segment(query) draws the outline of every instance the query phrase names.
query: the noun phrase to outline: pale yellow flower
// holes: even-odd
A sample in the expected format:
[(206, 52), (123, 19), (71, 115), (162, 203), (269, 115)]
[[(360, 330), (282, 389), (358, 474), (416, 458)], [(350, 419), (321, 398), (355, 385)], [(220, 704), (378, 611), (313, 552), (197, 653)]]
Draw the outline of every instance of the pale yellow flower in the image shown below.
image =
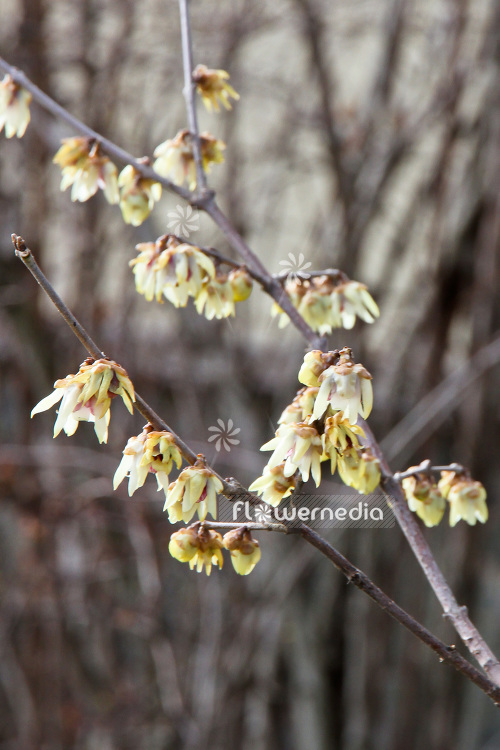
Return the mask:
[(337, 462), (338, 473), (345, 484), (355, 489), (361, 494), (369, 494), (374, 491), (379, 484), (381, 478), (379, 461), (373, 456), (367, 447), (361, 450), (351, 446), (338, 455)]
[(209, 576), (213, 565), (222, 568), (223, 564), (222, 550), (223, 542), (221, 535), (215, 531), (206, 529), (195, 523), (193, 526), (186, 529), (182, 529), (172, 534), (169, 545), (169, 553), (180, 562), (189, 562), (190, 568), (201, 572), (204, 567)]
[(120, 174), (118, 180), (118, 185), (120, 189), (120, 207), (125, 223), (135, 226), (141, 225), (151, 212), (155, 203), (160, 200), (162, 193), (162, 185), (158, 182), (144, 177), (131, 165), (127, 165)]
[(94, 195), (98, 189), (102, 189), (107, 200), (111, 204), (116, 204), (119, 200), (118, 182), (117, 178), (118, 174), (117, 168), (108, 157), (100, 154), (99, 145), (94, 139), (82, 137), (63, 139), (62, 145), (52, 160), (62, 168), (62, 177), (60, 189), (63, 191), (72, 185), (71, 200), (84, 202)]
[(292, 403), (285, 408), (280, 417), (277, 424), (286, 424), (294, 422), (307, 422), (311, 416), (314, 408), (314, 404), (319, 388), (317, 387), (301, 388), (297, 394)]
[[(181, 130), (174, 139), (170, 139), (158, 145), (154, 152), (155, 157), (154, 168), (160, 175), (170, 179), (177, 185), (181, 185), (187, 182), (190, 190), (194, 190), (196, 186), (196, 171), (191, 133), (187, 130)], [(203, 167), (206, 172), (210, 171), (212, 164), (222, 163), (224, 159), (222, 152), (225, 148), (225, 144), (208, 133), (201, 133), (200, 140)]]
[[(405, 477), (402, 481), (402, 487), (406, 497), (410, 510), (418, 515), (428, 528), (438, 525), (442, 519), (446, 506), (446, 501), (433, 478), (429, 477), (422, 473), (418, 473), (409, 477)], [(410, 469), (415, 469), (418, 467), (410, 467)]]
[(259, 477), (250, 485), (249, 490), (261, 496), (263, 501), (268, 504), (275, 507), (279, 505), (283, 499), (291, 495), (296, 485), (296, 478), (294, 473), (292, 476), (285, 476), (284, 471), (285, 461), (271, 468), (268, 464), (264, 469), (263, 476)]
[(175, 523), (179, 521), (189, 522), (197, 511), (200, 520), (204, 520), (209, 512), (215, 519), (217, 515), (217, 494), (223, 490), (223, 483), (201, 460), (194, 465), (183, 470), (177, 479), (168, 487), (164, 508), (168, 513), (170, 522)]
[(9, 74), (5, 76), (0, 83), (0, 133), (5, 127), (5, 135), (9, 139), (16, 135), (19, 139), (23, 136), (30, 121), (30, 111), (29, 107), (32, 97), (29, 92), (15, 84)]
[(486, 503), (487, 492), (480, 482), (472, 480), (466, 473), (461, 474), (450, 471), (443, 471), (438, 486), (440, 491), (450, 504), (450, 526), (455, 526), (459, 520), (464, 520), (470, 525), (475, 525), (477, 520), (484, 524), (488, 519), (488, 509)]
[(217, 274), (215, 278), (208, 278), (203, 284), (195, 299), (195, 305), (196, 309), (199, 314), (203, 313), (208, 320), (226, 318), (235, 315), (234, 295), (232, 287), (228, 280), (227, 275), (221, 274)]
[(316, 485), (319, 486), (321, 479), (321, 470), (320, 466), (321, 458), (323, 452), (321, 438), (316, 428), (303, 422), (280, 425), (274, 438), (261, 447), (261, 451), (274, 450), (268, 464), (270, 468), (278, 466), (281, 462), (285, 462), (283, 471), (284, 477), (291, 477), (298, 469), (304, 482), (308, 480), (311, 473)]
[(227, 111), (232, 109), (229, 99), (239, 100), (239, 95), (228, 82), (229, 74), (224, 70), (209, 69), (204, 64), (199, 64), (193, 72), (192, 78), (196, 85), (206, 109), (210, 112), (214, 110), (218, 112), (220, 110), (219, 101)]
[(55, 391), (40, 401), (31, 412), (31, 416), (46, 410), (61, 401), (54, 429), (54, 438), (64, 429), (68, 436), (75, 434), (79, 421), (94, 422), (96, 434), (100, 443), (107, 441), (111, 399), (120, 394), (128, 410), (132, 413), (135, 399), (133, 386), (125, 370), (115, 362), (107, 359), (94, 360), (89, 358), (81, 365), (77, 375), (70, 375), (54, 383)]
[(137, 291), (145, 296), (148, 301), (155, 299), (160, 302), (164, 297), (177, 307), (185, 307), (189, 297), (197, 298), (205, 282), (215, 277), (215, 267), (211, 258), (194, 246), (179, 243), (174, 235), (163, 235), (154, 243), (140, 243), (135, 247), (139, 252), (139, 256), (128, 263), (133, 269)]
[(323, 449), (325, 457), (329, 458), (331, 463), (331, 473), (334, 474), (337, 462), (338, 455), (344, 453), (349, 447), (360, 448), (358, 437), (364, 437), (364, 432), (361, 427), (351, 424), (344, 416), (343, 412), (339, 411), (334, 416), (329, 417), (325, 420), (324, 431), (322, 438)]
[(223, 543), (225, 548), (230, 551), (231, 561), (236, 572), (240, 575), (247, 575), (252, 572), (261, 557), (261, 553), (258, 542), (252, 536), (248, 529), (243, 528), (233, 530), (225, 534), (223, 538)]
[(172, 434), (166, 431), (154, 431), (151, 425), (147, 425), (141, 434), (129, 439), (123, 453), (123, 457), (114, 475), (113, 486), (115, 490), (127, 475), (129, 477), (128, 486), (128, 493), (131, 497), (136, 490), (144, 484), (148, 473), (154, 474), (157, 480), (158, 490), (168, 491), (169, 481), (169, 476), (174, 463), (179, 469), (183, 460)]
[(244, 268), (235, 268), (228, 274), (228, 279), (233, 291), (234, 300), (235, 302), (244, 301), (250, 296), (253, 288), (253, 282), (252, 278)]
[(304, 385), (312, 387), (316, 387), (320, 385), (319, 380), (320, 375), (338, 359), (338, 352), (329, 352), (328, 356), (319, 350), (313, 350), (306, 353), (301, 367), (298, 374), (298, 380)]
[(311, 421), (320, 419), (329, 406), (332, 410), (342, 410), (345, 418), (352, 424), (356, 424), (359, 415), (366, 419), (370, 414), (373, 403), (373, 394), (370, 373), (360, 364), (354, 363), (349, 348), (341, 350), (338, 364), (333, 365), (320, 374), (318, 380), (320, 387), (315, 403)]

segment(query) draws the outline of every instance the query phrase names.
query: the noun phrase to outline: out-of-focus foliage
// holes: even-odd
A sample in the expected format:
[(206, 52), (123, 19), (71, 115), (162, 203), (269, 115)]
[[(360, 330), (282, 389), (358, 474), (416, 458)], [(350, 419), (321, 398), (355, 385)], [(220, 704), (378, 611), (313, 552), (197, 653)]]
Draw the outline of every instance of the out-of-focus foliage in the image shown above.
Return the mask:
[[(239, 579), (229, 565), (205, 579), (167, 555), (171, 528), (152, 481), (129, 500), (123, 487), (112, 493), (112, 478), (128, 438), (141, 432), (143, 422), (116, 405), (107, 446), (98, 448), (90, 425), (52, 441), (52, 416), (29, 421), (30, 409), (84, 358), (82, 349), (11, 252), (10, 232), (22, 234), (56, 287), (110, 357), (125, 366), (138, 390), (195, 450), (205, 453), (221, 473), (250, 483), (266, 463), (257, 447), (271, 438), (281, 412), (294, 396), (305, 345), (291, 325), (281, 332), (269, 318), (270, 303), (257, 288), (231, 320), (207, 321), (193, 310), (151, 303), (136, 293), (129, 263), (136, 246), (168, 232), (169, 213), (185, 211), (177, 197), (165, 195), (141, 227), (124, 226), (120, 211), (100, 195), (76, 206), (59, 188), (60, 170), (51, 163), (62, 138), (76, 135), (32, 103), (32, 119), (23, 139), (0, 140), (0, 739), (2, 748), (82, 749), (291, 750), (434, 748), (495, 748), (500, 742), (500, 719), (486, 699), (347, 585), (333, 567), (298, 539), (258, 535), (263, 558), (251, 576)], [(272, 271), (281, 271), (291, 252), (318, 268), (337, 267), (369, 287), (382, 312), (379, 321), (332, 334), (331, 347), (348, 345), (374, 376), (375, 403), (370, 420), (396, 470), (426, 458), (466, 463), (490, 493), (490, 522), (484, 527), (442, 526), (426, 533), (447, 576), (494, 650), (499, 654), (498, 534), (499, 344), (484, 349), (499, 329), (499, 14), (495, 0), (303, 0), (219, 2), (192, 2), (195, 61), (228, 72), (241, 98), (228, 113), (213, 115), (200, 110), (201, 127), (226, 142), (225, 163), (213, 170), (213, 182), (232, 221)], [(4, 0), (0, 5), (0, 53), (85, 122), (138, 156), (153, 155), (154, 148), (186, 126), (177, 5), (157, 0)], [(324, 532), (394, 598), (448, 642), (456, 641), (397, 528)], [(220, 234), (201, 213), (190, 240), (231, 254)], [(239, 444), (219, 452), (208, 439), (219, 418), (240, 428)]]

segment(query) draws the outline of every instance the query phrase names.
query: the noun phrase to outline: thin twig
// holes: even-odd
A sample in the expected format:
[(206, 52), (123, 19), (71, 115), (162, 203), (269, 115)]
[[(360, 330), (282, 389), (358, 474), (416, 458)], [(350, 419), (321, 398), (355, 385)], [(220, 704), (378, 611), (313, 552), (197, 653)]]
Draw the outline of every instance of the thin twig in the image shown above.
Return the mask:
[(292, 533), (301, 533), (299, 529), (288, 528), (285, 524), (277, 523), (260, 523), (254, 522), (238, 523), (210, 521), (201, 521), (201, 526), (210, 529), (246, 529), (258, 531), (273, 531), (287, 534)]
[(421, 464), (403, 472), (396, 472), (393, 476), (396, 481), (401, 481), (402, 479), (420, 474), (430, 475), (434, 473), (448, 471), (454, 472), (458, 474), (462, 474), (466, 472), (465, 468), (461, 464), (455, 463), (447, 465), (432, 465), (429, 459), (425, 459)]
[(471, 680), (494, 701), (495, 705), (500, 705), (500, 687), (486, 677), (457, 652), (454, 645), (448, 646), (435, 636), (398, 605), (380, 589), (359, 569), (308, 526), (302, 525), (302, 537), (326, 556), (352, 583), (366, 594), (397, 621), (429, 647), (436, 652), (442, 661), (446, 661)]
[(182, 51), (184, 75), (184, 87), (183, 92), (186, 103), (186, 107), (189, 127), (193, 144), (193, 150), (197, 179), (197, 189), (202, 196), (206, 193), (207, 189), (206, 175), (203, 166), (201, 142), (197, 117), (195, 96), (196, 94), (196, 86), (192, 78), (193, 62), (190, 19), (188, 7), (188, 0), (179, 0), (179, 5), (181, 28)]
[(196, 204), (196, 196), (192, 193), (159, 174), (151, 167), (142, 160), (136, 158), (131, 154), (89, 127), (70, 113), (40, 89), (20, 70), (8, 64), (4, 59), (0, 57), (0, 69), (9, 74), (14, 82), (30, 92), (34, 100), (49, 112), (67, 123), (78, 132), (96, 140), (109, 155), (118, 161), (133, 165), (138, 172), (143, 176), (161, 183), (163, 187), (173, 192), (194, 205)]

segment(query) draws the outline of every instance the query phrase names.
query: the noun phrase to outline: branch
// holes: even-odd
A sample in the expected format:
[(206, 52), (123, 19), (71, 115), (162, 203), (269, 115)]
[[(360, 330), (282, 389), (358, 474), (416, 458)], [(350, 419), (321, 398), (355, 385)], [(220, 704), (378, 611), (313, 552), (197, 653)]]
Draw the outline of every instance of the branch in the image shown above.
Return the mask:
[(198, 125), (195, 100), (196, 90), (196, 86), (192, 78), (193, 64), (191, 31), (188, 7), (188, 0), (179, 0), (179, 4), (181, 28), (182, 50), (184, 77), (184, 86), (183, 93), (185, 97), (189, 128), (193, 142), (193, 151), (196, 169), (197, 179), (197, 190), (202, 196), (206, 194), (207, 188), (206, 175), (203, 166), (201, 144)]
[[(462, 657), (455, 652), (454, 647), (448, 646), (434, 636), (401, 608), (372, 582), (368, 577), (345, 558), (315, 532), (304, 525), (298, 528), (291, 528), (285, 523), (232, 523), (203, 521), (202, 525), (209, 529), (246, 527), (250, 529), (283, 533), (300, 533), (305, 540), (314, 546), (337, 566), (347, 577), (406, 628), (474, 683), (496, 702), (500, 703), (500, 690)], [(98, 358), (105, 356), (84, 328), (71, 312), (47, 280), (21, 236), (12, 235), (16, 256), (22, 261), (53, 303), (73, 332), (92, 356)], [(175, 432), (167, 425), (136, 392), (136, 408), (156, 429), (170, 431), (184, 458), (192, 464), (197, 457)], [(224, 484), (224, 495), (230, 499), (244, 492), (249, 500), (260, 503), (260, 499), (235, 481), (231, 484), (214, 472)]]

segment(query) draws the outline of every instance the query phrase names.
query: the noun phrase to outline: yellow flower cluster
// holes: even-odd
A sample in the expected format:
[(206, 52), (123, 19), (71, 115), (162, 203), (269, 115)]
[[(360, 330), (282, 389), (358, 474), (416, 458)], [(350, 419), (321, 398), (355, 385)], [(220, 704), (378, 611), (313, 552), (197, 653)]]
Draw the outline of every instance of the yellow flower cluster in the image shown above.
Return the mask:
[(30, 111), (29, 107), (32, 97), (30, 93), (21, 87), (14, 83), (10, 75), (6, 75), (0, 83), (0, 132), (5, 128), (5, 136), (10, 139), (14, 136), (21, 138), (24, 134), (30, 121)]
[(366, 447), (360, 445), (359, 438), (364, 438), (364, 431), (357, 424), (358, 415), (367, 418), (372, 408), (371, 376), (362, 365), (354, 363), (350, 349), (344, 349), (339, 352), (328, 352), (312, 351), (305, 355), (304, 361), (299, 373), (299, 380), (307, 387), (300, 389), (293, 401), (282, 413), (275, 438), (262, 446), (261, 450), (273, 450), (273, 454), (264, 470), (263, 475), (252, 483), (249, 489), (262, 496), (264, 502), (276, 506), (294, 490), (298, 471), (303, 481), (308, 481), (310, 473), (318, 487), (321, 480), (321, 463), (329, 460), (332, 475), (337, 468), (343, 482), (364, 494), (372, 493), (380, 482), (379, 462)]
[[(189, 130), (185, 129), (178, 132), (176, 136), (158, 145), (154, 152), (156, 159), (153, 166), (158, 174), (171, 180), (177, 185), (181, 185), (187, 182), (189, 189), (193, 191), (196, 187), (196, 168), (194, 156), (192, 135)], [(200, 136), (201, 155), (203, 168), (206, 172), (210, 171), (212, 165), (224, 162), (223, 150), (226, 144), (205, 131)]]
[(486, 491), (481, 483), (472, 479), (467, 472), (442, 471), (440, 479), (437, 484), (431, 475), (421, 472), (417, 472), (418, 467), (410, 467), (409, 471), (415, 470), (416, 474), (402, 479), (402, 486), (406, 496), (409, 508), (421, 518), (427, 527), (432, 527), (438, 525), (444, 516), (447, 500), (450, 508), (449, 523), (453, 528), (460, 520), (464, 520), (470, 525), (475, 525), (478, 519), (482, 524), (488, 520), (488, 509), (486, 503)]
[(227, 549), (230, 553), (233, 566), (236, 572), (241, 575), (247, 575), (253, 570), (260, 559), (261, 553), (258, 542), (254, 539), (245, 527), (231, 531), (223, 537), (216, 531), (205, 528), (202, 524), (196, 523), (191, 526), (180, 530), (172, 534), (169, 545), (169, 553), (180, 562), (188, 562), (191, 569), (196, 568), (197, 572), (201, 572), (205, 568), (206, 574), (210, 575), (213, 565), (222, 568), (223, 564), (222, 548)]
[(148, 424), (140, 435), (130, 438), (123, 452), (123, 457), (114, 475), (113, 486), (115, 490), (128, 475), (128, 493), (131, 497), (135, 491), (144, 484), (148, 473), (153, 473), (156, 477), (159, 491), (163, 489), (166, 494), (169, 484), (169, 476), (174, 464), (180, 469), (182, 457), (172, 434), (165, 431), (154, 431), (152, 426)]
[(121, 172), (118, 179), (118, 185), (120, 189), (120, 196), (119, 203), (125, 223), (135, 226), (141, 225), (151, 212), (155, 203), (160, 200), (162, 193), (162, 187), (160, 183), (151, 179), (145, 178), (131, 165), (127, 165)]
[(156, 299), (159, 303), (165, 298), (177, 307), (185, 307), (190, 297), (194, 299), (196, 310), (208, 319), (229, 317), (235, 315), (235, 302), (246, 299), (252, 291), (252, 279), (244, 268), (236, 268), (228, 274), (218, 273), (212, 258), (195, 246), (180, 242), (174, 235), (164, 235), (152, 243), (142, 243), (136, 246), (140, 254), (128, 264), (133, 268), (137, 291), (149, 301)]
[(110, 204), (117, 204), (119, 200), (118, 179), (118, 171), (116, 167), (107, 156), (101, 154), (98, 142), (94, 139), (83, 137), (64, 138), (61, 146), (54, 157), (53, 162), (61, 167), (62, 177), (60, 188), (62, 192), (72, 185), (71, 200), (84, 202), (94, 195), (99, 189), (103, 190), (105, 197)]
[(122, 398), (128, 410), (132, 413), (135, 399), (134, 388), (125, 370), (115, 362), (107, 359), (94, 360), (90, 357), (81, 365), (77, 375), (69, 375), (65, 378), (54, 383), (54, 392), (40, 401), (31, 412), (31, 416), (46, 410), (61, 401), (54, 429), (54, 438), (64, 429), (68, 437), (74, 434), (80, 421), (94, 422), (96, 434), (100, 443), (107, 442), (111, 399), (118, 395)]
[[(313, 330), (321, 335), (330, 334), (333, 329), (339, 328), (352, 329), (357, 317), (368, 323), (373, 323), (380, 313), (377, 305), (364, 285), (355, 281), (344, 280), (337, 282), (327, 275), (313, 277), (305, 279), (290, 274), (285, 281), (284, 288), (294, 306)], [(272, 316), (280, 315), (279, 327), (283, 329), (289, 322), (288, 316), (275, 301), (271, 310)]]

